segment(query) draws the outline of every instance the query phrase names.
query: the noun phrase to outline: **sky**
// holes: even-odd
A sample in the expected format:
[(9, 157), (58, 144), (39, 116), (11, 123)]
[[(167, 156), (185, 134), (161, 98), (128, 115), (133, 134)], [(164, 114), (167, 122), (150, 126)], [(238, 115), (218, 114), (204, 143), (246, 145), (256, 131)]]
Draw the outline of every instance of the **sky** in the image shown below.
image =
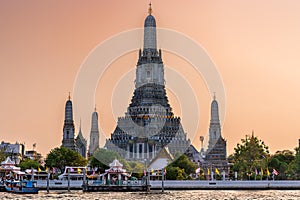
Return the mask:
[[(226, 100), (218, 106), (225, 111), (221, 135), (227, 140), (227, 152), (231, 153), (238, 142), (252, 131), (270, 147), (271, 152), (295, 148), (298, 144), (300, 128), (300, 92), (300, 53), (300, 2), (296, 0), (268, 0), (264, 1), (254, 0), (229, 0), (225, 1), (217, 0), (204, 1), (198, 0), (181, 1), (177, 0), (152, 0), (153, 15), (156, 19), (157, 27), (174, 30), (190, 38), (205, 50), (213, 62), (221, 77), (225, 90)], [(36, 150), (45, 155), (52, 149), (61, 145), (65, 103), (70, 91), (72, 96), (76, 79), (85, 60), (98, 45), (115, 35), (125, 31), (143, 27), (144, 20), (147, 15), (149, 1), (141, 0), (112, 0), (108, 1), (100, 0), (82, 1), (76, 0), (56, 1), (50, 0), (38, 1), (34, 0), (20, 1), (10, 1), (0, 0), (0, 130), (0, 140), (13, 143), (18, 142), (25, 143), (27, 149), (32, 149), (32, 144), (37, 143)], [(167, 92), (171, 105), (176, 116), (181, 116), (184, 129), (197, 149), (200, 148), (199, 135), (207, 137), (212, 96), (203, 77), (196, 73), (190, 63), (164, 48), (164, 44), (157, 44), (163, 51), (163, 60), (166, 67), (166, 80)], [(134, 73), (138, 55), (137, 50), (118, 57), (100, 77), (95, 90), (95, 103), (99, 116), (99, 125), (101, 129), (101, 142), (102, 146), (115, 128), (117, 117), (123, 116), (131, 99), (134, 88)], [(184, 87), (179, 84), (168, 88), (168, 83), (172, 83), (174, 71), (186, 80), (192, 89), (199, 109), (194, 109), (187, 106), (189, 97), (175, 93)], [(90, 107), (86, 112), (90, 117), (79, 116), (74, 109), (75, 128), (78, 133), (81, 118), (84, 137), (89, 137), (91, 115), (94, 108)], [(113, 52), (117, 46), (112, 45), (106, 49)], [(193, 111), (189, 113), (184, 113), (185, 106)], [(119, 85), (127, 85), (123, 89)], [(198, 123), (197, 129), (192, 128)], [(135, 39), (142, 41), (143, 37)]]

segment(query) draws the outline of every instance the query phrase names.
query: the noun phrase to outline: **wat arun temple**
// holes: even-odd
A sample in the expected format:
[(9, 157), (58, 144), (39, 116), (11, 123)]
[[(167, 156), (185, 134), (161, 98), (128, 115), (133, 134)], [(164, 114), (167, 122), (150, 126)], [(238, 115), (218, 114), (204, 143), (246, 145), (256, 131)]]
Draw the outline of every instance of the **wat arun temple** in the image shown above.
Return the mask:
[(177, 153), (183, 154), (192, 143), (187, 139), (187, 135), (182, 126), (180, 117), (174, 116), (166, 94), (164, 72), (164, 67), (161, 49), (157, 50), (156, 31), (156, 21), (152, 13), (151, 5), (149, 9), (149, 14), (146, 18), (144, 24), (144, 45), (142, 51), (140, 48), (136, 69), (135, 90), (129, 106), (123, 117), (119, 117), (116, 128), (107, 141), (105, 146), (108, 150), (112, 150), (117, 152), (124, 158), (128, 160), (144, 161), (146, 159), (151, 160), (156, 157), (162, 148), (166, 148), (173, 156)]
[[(155, 160), (160, 159), (164, 156), (167, 156), (168, 160), (172, 160), (179, 155), (184, 154), (193, 162), (204, 169), (209, 180), (208, 171), (212, 172), (217, 169), (228, 175), (229, 171), (229, 165), (227, 159), (226, 145), (227, 141), (222, 137), (219, 116), (219, 109), (215, 94), (211, 104), (211, 116), (209, 128), (208, 147), (205, 151), (203, 145), (204, 136), (199, 138), (202, 144), (200, 152), (193, 146), (182, 126), (180, 117), (175, 117), (169, 102), (166, 92), (164, 74), (164, 65), (162, 59), (162, 51), (157, 49), (156, 34), (156, 21), (152, 14), (152, 9), (150, 4), (149, 14), (146, 18), (144, 24), (144, 48), (139, 50), (138, 59), (136, 69), (135, 89), (130, 103), (124, 116), (118, 118), (117, 125), (110, 138), (106, 140), (105, 148), (119, 153), (121, 157), (127, 160), (151, 164)], [(70, 94), (65, 107), (65, 117), (63, 129), (63, 135), (62, 146), (78, 152), (84, 157), (91, 157), (99, 148), (98, 114), (96, 110), (92, 113), (92, 118), (89, 149), (87, 147), (87, 141), (83, 136), (81, 129), (81, 124), (76, 139), (74, 126), (72, 101)]]

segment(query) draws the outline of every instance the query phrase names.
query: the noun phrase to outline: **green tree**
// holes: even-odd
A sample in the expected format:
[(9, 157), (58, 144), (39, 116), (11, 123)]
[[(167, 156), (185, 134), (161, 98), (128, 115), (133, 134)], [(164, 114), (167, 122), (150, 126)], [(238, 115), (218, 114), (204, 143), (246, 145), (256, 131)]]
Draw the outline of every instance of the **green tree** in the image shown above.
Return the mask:
[(23, 171), (27, 169), (32, 169), (30, 168), (38, 169), (39, 166), (40, 168), (40, 163), (36, 160), (31, 160), (30, 158), (26, 158), (26, 159), (21, 161), (19, 165), (18, 165), (21, 169)]
[(186, 155), (184, 154), (182, 155), (178, 158), (178, 159), (171, 163), (171, 166), (176, 166), (180, 168), (180, 169), (184, 169), (185, 173), (188, 175), (195, 173), (196, 168), (197, 170), (197, 165), (190, 161)]
[(235, 146), (234, 150), (234, 154), (230, 156), (231, 162), (233, 162), (233, 166), (232, 169), (233, 173), (235, 171), (239, 173), (240, 178), (244, 179), (248, 179), (250, 177), (255, 175), (255, 169), (259, 170), (261, 169), (266, 170), (266, 169), (268, 165), (269, 153), (268, 146), (265, 145), (264, 142), (252, 134), (251, 136), (247, 135), (246, 135), (245, 139), (241, 139), (241, 144), (238, 143), (236, 148)]
[(88, 161), (77, 152), (69, 149), (65, 147), (58, 147), (56, 148), (51, 150), (49, 154), (47, 156), (45, 162), (47, 167), (56, 167), (62, 171), (64, 170), (65, 166), (86, 166)]
[(0, 162), (4, 161), (6, 158), (5, 150), (6, 149), (2, 148), (0, 150)]
[(100, 172), (102, 173), (107, 169), (109, 168), (109, 164), (115, 159), (118, 159), (121, 164), (123, 164), (123, 169), (124, 167), (127, 171), (132, 173), (132, 176), (139, 178), (143, 176), (143, 172), (145, 167), (142, 163), (134, 161), (127, 161), (120, 156), (117, 152), (101, 148), (99, 149), (98, 149), (90, 159), (89, 162), (91, 167), (97, 167)]
[(139, 178), (140, 178), (144, 175), (144, 171), (145, 167), (142, 163), (135, 161), (127, 161), (126, 163), (126, 160), (124, 164), (126, 171), (127, 169), (127, 171), (132, 173), (132, 176)]
[(274, 155), (271, 156), (269, 163), (269, 167), (272, 171), (272, 169), (276, 169), (277, 172), (279, 172), (278, 176), (275, 178), (278, 179), (284, 180), (286, 179), (290, 176), (289, 167), (291, 163), (295, 160), (295, 157), (294, 152), (293, 152), (289, 150), (285, 150), (281, 151), (277, 151)]
[[(180, 156), (166, 168), (167, 172), (167, 179), (174, 180), (175, 176), (177, 180), (187, 179), (189, 175), (195, 173), (196, 168), (197, 170), (197, 165), (190, 161), (186, 155), (184, 154)], [(172, 175), (172, 173), (174, 173), (177, 175)]]
[(186, 178), (186, 174), (184, 170), (185, 169), (182, 169), (178, 167), (175, 167), (170, 165), (166, 167), (166, 171), (167, 171), (166, 175), (166, 179), (169, 180), (182, 180)]
[(288, 171), (288, 179), (300, 179), (300, 150), (297, 146), (297, 148), (295, 148), (296, 154), (295, 159), (290, 163)]
[(93, 155), (89, 160), (90, 166), (94, 167), (92, 168), (97, 167), (100, 171), (101, 173), (104, 172), (105, 169), (109, 168), (109, 164), (115, 159), (117, 159), (124, 165), (123, 159), (121, 157), (117, 152), (108, 150), (101, 148), (95, 151)]

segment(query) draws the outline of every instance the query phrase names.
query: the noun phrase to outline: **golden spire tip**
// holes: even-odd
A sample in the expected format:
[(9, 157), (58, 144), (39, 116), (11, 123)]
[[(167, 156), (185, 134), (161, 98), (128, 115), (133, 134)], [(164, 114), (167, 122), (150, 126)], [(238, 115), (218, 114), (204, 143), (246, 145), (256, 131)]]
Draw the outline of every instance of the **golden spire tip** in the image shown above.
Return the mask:
[(151, 5), (152, 5), (150, 1), (149, 6), (148, 12), (150, 16), (152, 13), (152, 9)]

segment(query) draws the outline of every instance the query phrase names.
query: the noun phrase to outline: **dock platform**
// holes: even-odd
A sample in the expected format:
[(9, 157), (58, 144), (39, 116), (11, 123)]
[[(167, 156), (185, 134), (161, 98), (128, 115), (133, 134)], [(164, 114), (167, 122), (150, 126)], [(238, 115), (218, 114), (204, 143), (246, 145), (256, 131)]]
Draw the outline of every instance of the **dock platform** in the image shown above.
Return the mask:
[[(300, 190), (300, 181), (272, 181), (274, 180), (252, 181), (212, 181), (190, 180), (176, 181), (178, 180), (165, 180), (164, 183), (164, 189), (167, 190)], [(150, 181), (151, 190), (162, 190), (162, 185), (161, 181)]]
[(143, 191), (147, 191), (147, 187), (145, 185), (137, 186), (128, 186), (120, 185), (122, 186), (114, 185), (107, 186), (105, 185), (87, 185), (83, 190), (83, 192), (99, 192), (103, 191), (118, 192), (126, 192)]

